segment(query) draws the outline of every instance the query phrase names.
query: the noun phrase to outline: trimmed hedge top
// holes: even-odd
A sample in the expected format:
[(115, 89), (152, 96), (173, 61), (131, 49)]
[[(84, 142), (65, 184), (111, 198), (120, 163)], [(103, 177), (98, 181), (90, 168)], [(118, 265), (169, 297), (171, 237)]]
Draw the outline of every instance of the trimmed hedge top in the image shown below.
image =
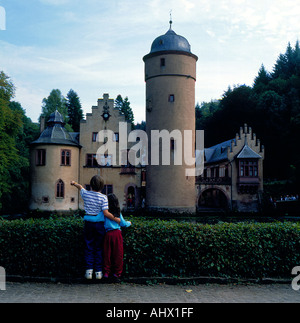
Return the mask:
[[(291, 222), (259, 223), (223, 223), (210, 225), (176, 222), (178, 221), (149, 220), (142, 218), (126, 218), (134, 224), (128, 229), (123, 230), (124, 242), (124, 275), (132, 277), (187, 277), (210, 276), (243, 278), (284, 277), (290, 277), (292, 268), (300, 264), (300, 224)], [(84, 270), (83, 255), (83, 220), (79, 218), (58, 218), (44, 220), (36, 219), (10, 221), (0, 220), (0, 266), (4, 267), (8, 275), (15, 275), (39, 277), (81, 277)]]

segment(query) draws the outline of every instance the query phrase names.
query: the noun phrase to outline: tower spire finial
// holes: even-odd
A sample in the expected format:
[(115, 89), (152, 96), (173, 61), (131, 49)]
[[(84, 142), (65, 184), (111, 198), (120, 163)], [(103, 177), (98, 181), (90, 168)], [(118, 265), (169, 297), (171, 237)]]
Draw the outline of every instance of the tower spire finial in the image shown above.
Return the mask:
[(169, 20), (170, 25), (170, 29), (172, 29), (172, 22), (173, 24), (172, 17), (172, 10), (170, 10), (170, 22)]

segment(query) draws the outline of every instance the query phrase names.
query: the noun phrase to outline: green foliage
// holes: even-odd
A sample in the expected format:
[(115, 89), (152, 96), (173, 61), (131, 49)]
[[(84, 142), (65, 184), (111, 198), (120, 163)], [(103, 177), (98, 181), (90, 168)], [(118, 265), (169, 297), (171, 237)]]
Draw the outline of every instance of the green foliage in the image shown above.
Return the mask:
[[(290, 223), (222, 223), (214, 225), (208, 225), (188, 223), (180, 223), (176, 221), (149, 220), (141, 218), (128, 218), (134, 224), (129, 228), (123, 230), (124, 242), (124, 275), (134, 277), (164, 277), (168, 276), (177, 277), (186, 277), (209, 276), (246, 278), (281, 277), (290, 277), (291, 269), (300, 263), (300, 224)], [(65, 218), (56, 217), (45, 220), (37, 219), (9, 221), (0, 220), (0, 266), (5, 267), (8, 275), (12, 275), (56, 277), (81, 277), (84, 269), (83, 262), (83, 219), (73, 217)]]
[(1, 212), (18, 212), (26, 210), (29, 196), (29, 143), (36, 139), (39, 132), (39, 127), (26, 117), (25, 111), (18, 102), (11, 101), (14, 96), (14, 86), (12, 82), (4, 72), (0, 72), (0, 184), (0, 206)]
[(2, 71), (0, 71), (0, 99), (4, 101), (8, 102), (14, 97), (15, 93), (15, 88), (12, 82), (9, 77)]
[(291, 166), (295, 168), (294, 182), (299, 184), (300, 180), (300, 152), (297, 148), (300, 140), (300, 49), (298, 40), (294, 48), (288, 44), (285, 54), (280, 54), (271, 73), (269, 73), (262, 64), (252, 87), (244, 85), (235, 86), (233, 89), (229, 88), (224, 94), (220, 101), (217, 109), (213, 109), (207, 114), (207, 106), (212, 103), (205, 103), (200, 106), (196, 107), (196, 121), (197, 129), (205, 129), (205, 146), (209, 147), (226, 140), (233, 139), (240, 126), (246, 123), (252, 128), (261, 142), (266, 148), (266, 154), (264, 162), (264, 177), (269, 179), (276, 180), (289, 179)]
[(23, 165), (24, 159), (19, 153), (17, 146), (17, 137), (22, 127), (22, 113), (19, 111), (14, 111), (9, 107), (10, 101), (14, 95), (14, 87), (8, 76), (5, 75), (4, 72), (0, 72), (0, 184), (0, 209), (2, 209), (6, 196), (12, 192), (12, 188), (15, 184), (15, 176)]
[(80, 122), (83, 118), (83, 112), (79, 97), (78, 96), (76, 92), (71, 89), (68, 93), (67, 95), (67, 99), (66, 104), (68, 112), (68, 122), (69, 124), (72, 128), (74, 132), (79, 132), (80, 130)]
[(8, 274), (14, 275), (46, 277), (58, 276), (66, 274), (66, 276), (72, 275), (75, 276), (81, 274), (83, 266), (83, 239), (82, 235), (83, 227), (82, 219), (71, 219), (57, 218), (47, 220), (37, 219), (9, 221), (0, 221), (0, 261), (6, 270)]
[(65, 127), (67, 131), (72, 131), (71, 127), (68, 123), (69, 119), (68, 114), (67, 102), (65, 98), (59, 89), (53, 89), (48, 97), (43, 99), (42, 112), (41, 117), (44, 117), (46, 122), (47, 122), (51, 114), (57, 110), (57, 111), (61, 113), (66, 123)]
[(130, 106), (130, 103), (127, 96), (124, 100), (121, 95), (118, 95), (115, 101), (115, 107), (119, 109), (119, 111), (123, 113), (125, 117), (125, 120), (131, 123), (132, 130), (134, 127), (134, 115), (132, 110)]

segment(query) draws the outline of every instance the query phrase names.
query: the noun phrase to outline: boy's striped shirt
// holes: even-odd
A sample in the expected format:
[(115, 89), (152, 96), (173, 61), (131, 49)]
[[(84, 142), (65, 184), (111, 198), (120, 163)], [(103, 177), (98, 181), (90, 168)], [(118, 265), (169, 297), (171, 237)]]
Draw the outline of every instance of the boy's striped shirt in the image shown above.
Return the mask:
[(96, 215), (100, 213), (100, 212), (104, 210), (108, 210), (108, 201), (107, 196), (101, 193), (92, 191), (88, 191), (84, 189), (81, 189), (80, 193), (82, 198), (83, 198), (84, 204), (84, 208), (87, 215)]

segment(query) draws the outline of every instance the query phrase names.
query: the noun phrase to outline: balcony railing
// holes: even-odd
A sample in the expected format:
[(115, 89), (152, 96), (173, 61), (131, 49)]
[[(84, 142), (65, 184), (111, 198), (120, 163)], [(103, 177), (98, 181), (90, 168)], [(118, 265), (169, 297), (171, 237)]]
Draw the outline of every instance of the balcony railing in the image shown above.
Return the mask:
[(216, 185), (230, 185), (231, 183), (231, 178), (229, 177), (204, 177), (200, 176), (196, 178), (196, 184)]
[(135, 169), (135, 167), (121, 167), (121, 171), (120, 174), (136, 174)]

